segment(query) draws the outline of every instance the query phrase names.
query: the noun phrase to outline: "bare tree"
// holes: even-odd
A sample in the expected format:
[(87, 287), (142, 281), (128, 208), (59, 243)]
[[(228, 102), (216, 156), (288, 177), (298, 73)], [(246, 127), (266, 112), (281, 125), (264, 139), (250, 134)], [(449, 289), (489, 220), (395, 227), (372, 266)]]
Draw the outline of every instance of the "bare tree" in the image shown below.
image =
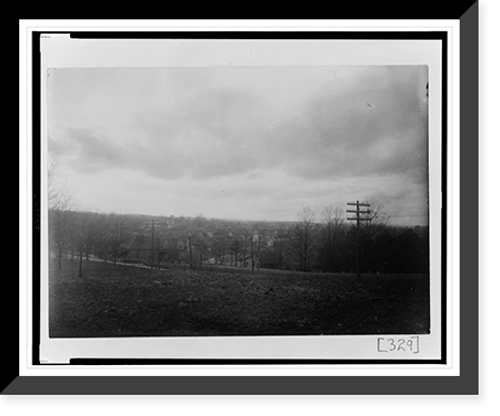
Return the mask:
[(71, 234), (75, 248), (79, 258), (79, 269), (78, 276), (83, 278), (83, 257), (84, 253), (88, 255), (89, 250), (90, 250), (102, 235), (104, 227), (103, 226), (103, 216), (99, 214), (90, 212), (77, 212), (71, 224), (72, 229)]
[(375, 199), (371, 199), (363, 202), (371, 205), (368, 209), (369, 213), (359, 215), (363, 218), (369, 218), (369, 221), (361, 221), (360, 225), (363, 238), (364, 248), (364, 257), (365, 269), (369, 271), (372, 263), (372, 255), (374, 240), (385, 230), (386, 230), (390, 220), (390, 216), (387, 213), (383, 204), (379, 201)]
[(193, 269), (194, 265), (193, 266), (193, 261), (192, 244), (192, 235), (190, 232), (188, 235), (189, 257), (190, 268)]
[(48, 193), (48, 206), (49, 210), (58, 210), (60, 211), (68, 209), (72, 198), (72, 193), (70, 192), (65, 184), (60, 186), (56, 182), (57, 171), (57, 167), (59, 163), (59, 159), (48, 162), (48, 173), (47, 177)]
[(273, 243), (272, 247), (277, 264), (277, 267), (281, 269), (285, 268), (289, 246), (289, 238), (288, 234), (276, 232), (273, 239)]
[(323, 241), (327, 267), (330, 272), (334, 271), (335, 254), (338, 237), (344, 222), (342, 218), (342, 212), (340, 208), (329, 205), (322, 210), (322, 228), (321, 236)]
[(292, 230), (290, 241), (290, 247), (298, 264), (299, 269), (304, 271), (309, 270), (313, 254), (314, 246), (316, 241), (318, 229), (317, 225), (315, 222), (315, 213), (310, 207), (304, 207), (297, 215), (297, 222), (295, 226)]
[(119, 245), (124, 242), (124, 234), (123, 230), (124, 220), (120, 215), (114, 214), (102, 214), (99, 220), (101, 227), (101, 232), (94, 243), (95, 246), (98, 250), (100, 255), (107, 264), (108, 260), (108, 257), (111, 253), (113, 264), (116, 265)]
[(225, 231), (220, 231), (215, 233), (216, 237), (216, 253), (219, 260), (218, 261), (219, 264), (224, 265), (225, 260), (226, 248), (226, 235)]
[(372, 239), (379, 235), (386, 227), (390, 221), (390, 217), (385, 210), (384, 205), (379, 201), (374, 199), (363, 201), (370, 205), (368, 209), (369, 213), (365, 214), (360, 214), (361, 218), (370, 218), (370, 221), (362, 221), (361, 226), (365, 235)]
[(72, 196), (65, 186), (57, 186), (56, 181), (56, 170), (58, 163), (57, 158), (55, 161), (49, 162), (47, 182), (48, 184), (48, 203), (49, 225), (49, 245), (55, 254), (58, 262), (58, 268), (62, 270), (62, 258), (69, 242), (68, 213)]
[(199, 267), (202, 268), (203, 266), (204, 256), (206, 249), (205, 234), (201, 231), (200, 231), (196, 233), (196, 247), (198, 251), (199, 259)]
[(234, 261), (234, 266), (237, 267), (238, 265), (238, 261), (241, 255), (241, 243), (238, 234), (231, 239), (231, 241), (229, 247), (229, 253), (233, 258), (234, 260), (231, 261), (231, 265), (233, 265), (233, 261)]
[(118, 255), (118, 251), (119, 247), (125, 240), (124, 235), (124, 220), (121, 216), (117, 215), (112, 215), (111, 226), (111, 248), (113, 255), (113, 265), (117, 266), (116, 265)]
[(204, 231), (208, 224), (208, 220), (202, 215), (200, 214), (198, 215), (192, 219), (192, 227), (193, 225), (195, 231), (200, 232)]
[(62, 268), (62, 259), (64, 256), (64, 251), (67, 249), (70, 239), (68, 221), (69, 213), (67, 210), (59, 209), (54, 209), (49, 211), (49, 245), (57, 260), (57, 266), (60, 271)]

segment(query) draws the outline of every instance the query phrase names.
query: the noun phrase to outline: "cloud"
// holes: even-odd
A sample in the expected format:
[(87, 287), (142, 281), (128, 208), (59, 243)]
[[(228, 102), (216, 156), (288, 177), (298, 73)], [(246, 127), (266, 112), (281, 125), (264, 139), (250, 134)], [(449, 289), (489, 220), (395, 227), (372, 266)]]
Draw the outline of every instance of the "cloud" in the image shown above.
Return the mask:
[(311, 99), (309, 107), (301, 119), (289, 122), (285, 136), (291, 145), (288, 149), (283, 142), (282, 149), (288, 153), (286, 161), (289, 170), (298, 176), (310, 179), (354, 175), (359, 176), (376, 174), (381, 175), (392, 173), (409, 173), (411, 169), (420, 168), (426, 171), (427, 143), (427, 103), (422, 94), (421, 85), (425, 86), (419, 73), (424, 69), (417, 67), (400, 69), (407, 75), (405, 84), (402, 79), (402, 74), (393, 78), (394, 69), (389, 71), (390, 79), (381, 78), (378, 86), (372, 85), (374, 76), (369, 76), (360, 79), (356, 88), (335, 93), (326, 89), (323, 94)]
[(64, 157), (67, 163), (75, 170), (81, 172), (97, 171), (106, 170), (112, 167), (125, 166), (130, 163), (130, 159), (131, 153), (118, 142), (114, 142), (107, 137), (95, 131), (89, 129), (76, 127), (66, 127), (57, 132), (56, 135), (49, 136), (49, 153), (58, 156)]
[[(387, 67), (351, 67), (200, 68), (77, 70), (59, 70), (51, 75), (49, 101), (49, 153), (61, 155), (67, 168), (97, 187), (125, 181), (128, 204), (154, 204), (154, 190), (148, 190), (148, 182), (159, 187), (165, 206), (177, 206), (181, 213), (204, 205), (208, 215), (222, 214), (295, 211), (303, 205), (321, 206), (336, 200), (365, 197), (378, 192), (395, 207), (398, 200), (426, 201), (427, 181), (427, 103), (425, 92), (427, 68), (419, 66)], [(393, 195), (392, 190), (399, 191), (405, 186), (409, 193)], [(224, 201), (224, 210), (217, 208), (220, 201)], [(97, 193), (87, 190), (87, 199)]]

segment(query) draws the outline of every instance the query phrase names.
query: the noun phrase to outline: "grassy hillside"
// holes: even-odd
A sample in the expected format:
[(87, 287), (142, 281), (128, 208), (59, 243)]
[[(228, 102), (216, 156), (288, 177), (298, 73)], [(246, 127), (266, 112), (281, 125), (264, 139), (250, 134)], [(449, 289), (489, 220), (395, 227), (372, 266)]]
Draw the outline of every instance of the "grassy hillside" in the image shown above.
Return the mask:
[(317, 274), (277, 271), (261, 271), (253, 276), (245, 269), (218, 268), (195, 270), (176, 268), (164, 270), (119, 266), (97, 262), (85, 262), (85, 276), (78, 279), (77, 262), (64, 261), (62, 271), (51, 267), (49, 281), (49, 332), (51, 337), (178, 336), (263, 335), (376, 334), (421, 334), (429, 332), (429, 278), (423, 275), (367, 275), (359, 285), (354, 275)]

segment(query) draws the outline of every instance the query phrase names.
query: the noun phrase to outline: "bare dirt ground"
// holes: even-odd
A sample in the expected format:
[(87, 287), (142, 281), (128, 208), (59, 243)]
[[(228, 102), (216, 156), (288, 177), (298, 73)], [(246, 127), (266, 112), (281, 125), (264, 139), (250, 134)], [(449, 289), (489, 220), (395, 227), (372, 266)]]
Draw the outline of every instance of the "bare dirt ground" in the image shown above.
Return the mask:
[(85, 276), (78, 278), (78, 262), (64, 261), (62, 271), (51, 265), (49, 276), (49, 337), (181, 336), (305, 335), (358, 334), (424, 334), (429, 332), (429, 277), (424, 275), (365, 275), (362, 282), (358, 283), (355, 275), (335, 274), (319, 274), (264, 270), (252, 275), (248, 269), (210, 268), (192, 270), (175, 267), (163, 270), (155, 270), (94, 262), (84, 262)]

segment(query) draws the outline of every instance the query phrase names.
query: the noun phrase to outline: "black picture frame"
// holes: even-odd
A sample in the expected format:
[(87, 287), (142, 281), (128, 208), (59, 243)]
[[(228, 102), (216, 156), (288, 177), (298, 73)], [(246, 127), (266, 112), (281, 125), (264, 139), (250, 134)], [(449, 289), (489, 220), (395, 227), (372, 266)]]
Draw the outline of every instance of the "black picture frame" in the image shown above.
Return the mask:
[[(460, 377), (306, 377), (225, 377), (19, 377), (15, 367), (6, 377), (12, 377), (2, 386), (4, 395), (89, 394), (299, 394), (478, 394), (479, 374), (478, 361), (478, 279), (479, 271), (478, 210), (479, 150), (478, 145), (479, 123), (479, 76), (478, 72), (479, 56), (479, 5), (476, 1), (460, 18), (460, 74), (460, 143), (461, 149), (460, 228), (461, 250), (460, 266), (461, 304)], [(37, 226), (36, 208), (33, 223), (35, 231)], [(37, 357), (36, 347), (31, 349), (33, 358)], [(18, 348), (11, 353), (12, 358), (18, 356)], [(20, 339), (15, 333), (12, 338)]]

